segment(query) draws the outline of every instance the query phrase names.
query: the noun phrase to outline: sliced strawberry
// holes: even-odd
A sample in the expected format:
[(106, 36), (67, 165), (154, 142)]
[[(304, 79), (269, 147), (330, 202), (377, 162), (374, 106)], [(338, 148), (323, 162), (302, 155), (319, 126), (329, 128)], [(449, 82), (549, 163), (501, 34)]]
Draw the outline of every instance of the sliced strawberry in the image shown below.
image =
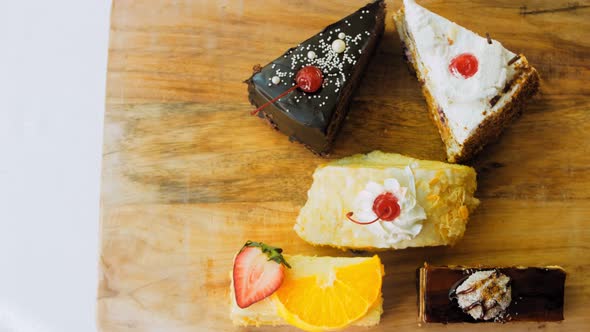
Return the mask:
[(290, 267), (281, 254), (282, 249), (269, 246), (262, 243), (248, 241), (234, 259), (233, 279), (236, 302), (240, 308), (245, 308), (269, 296), (277, 290), (283, 282), (284, 276), (284, 266)]

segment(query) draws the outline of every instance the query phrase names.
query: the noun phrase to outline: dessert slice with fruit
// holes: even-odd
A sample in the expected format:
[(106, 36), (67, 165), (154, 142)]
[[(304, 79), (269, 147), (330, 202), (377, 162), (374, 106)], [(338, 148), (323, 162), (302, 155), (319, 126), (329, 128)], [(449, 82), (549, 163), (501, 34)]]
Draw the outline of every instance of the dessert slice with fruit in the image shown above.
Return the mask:
[(526, 321), (558, 321), (563, 320), (564, 295), (566, 273), (560, 266), (528, 267), (517, 266), (507, 267), (492, 267), (434, 266), (425, 264), (417, 272), (419, 316), (421, 322), (432, 323), (459, 323), (466, 322), (470, 323), (493, 322)]
[(389, 154), (375, 151), (366, 155), (356, 155), (332, 162), (317, 168), (313, 175), (313, 182), (308, 194), (308, 200), (300, 212), (294, 228), (298, 235), (311, 244), (357, 249), (401, 249), (409, 247), (452, 245), (463, 236), (470, 213), (475, 209), (479, 202), (474, 196), (476, 188), (476, 174), (473, 168), (461, 165), (447, 164), (442, 162), (420, 160), (396, 154)]
[(412, 0), (404, 0), (404, 5), (393, 17), (408, 61), (412, 66), (422, 86), (431, 117), (437, 126), (442, 139), (446, 147), (448, 162), (461, 162), (469, 160), (488, 143), (498, 137), (503, 129), (518, 115), (523, 111), (526, 102), (537, 92), (539, 84), (539, 75), (522, 54), (517, 55), (503, 47), (501, 43), (489, 37), (485, 38), (438, 15), (418, 5)]
[(336, 135), (348, 111), (353, 92), (357, 87), (384, 30), (385, 5), (383, 0), (376, 0), (337, 22), (330, 25), (314, 36), (306, 40), (263, 67), (255, 66), (253, 75), (247, 80), (250, 103), (257, 108), (252, 113), (268, 121), (271, 126), (288, 136), (291, 141), (300, 142), (315, 153), (323, 155), (329, 152)]
[(381, 288), (384, 271), (379, 257), (312, 257), (296, 255), (292, 256), (282, 254), (282, 250), (262, 243), (248, 241), (235, 257), (230, 289), (231, 303), (231, 318), (234, 324), (242, 326), (279, 325), (289, 324), (308, 331), (336, 330), (350, 326), (372, 326), (379, 323), (382, 310), (382, 299)]

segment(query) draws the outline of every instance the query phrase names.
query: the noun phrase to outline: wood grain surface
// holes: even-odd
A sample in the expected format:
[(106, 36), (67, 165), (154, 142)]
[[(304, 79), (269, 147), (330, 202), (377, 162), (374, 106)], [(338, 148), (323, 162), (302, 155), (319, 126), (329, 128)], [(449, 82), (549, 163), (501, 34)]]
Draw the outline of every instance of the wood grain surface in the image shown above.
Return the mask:
[[(100, 278), (97, 321), (101, 331), (288, 331), (294, 328), (232, 328), (228, 310), (229, 273), (233, 255), (247, 239), (269, 242), (291, 254), (353, 255), (333, 249), (312, 247), (297, 237), (292, 228), (299, 209), (304, 204), (314, 168), (325, 162), (250, 115), (245, 83), (254, 63), (266, 64), (289, 48), (363, 5), (364, 1), (309, 0), (225, 1), (113, 1), (108, 73), (102, 183)], [(546, 331), (590, 331), (590, 131), (590, 3), (581, 2), (573, 9), (525, 14), (521, 12), (572, 6), (568, 1), (435, 1), (419, 1), (426, 7), (483, 35), (487, 32), (514, 52), (523, 52), (543, 77), (540, 94), (532, 101), (522, 117), (506, 129), (500, 140), (488, 147), (471, 163), (478, 170), (480, 207), (473, 215), (464, 238), (453, 248), (423, 248), (380, 253), (386, 269), (383, 291), (385, 300), (381, 324), (370, 331), (406, 331), (418, 329), (414, 272), (425, 260), (434, 264), (561, 265), (567, 270), (565, 319), (562, 323), (486, 324), (477, 326), (477, 330)], [(386, 32), (358, 90), (329, 160), (376, 149), (429, 159), (444, 160), (444, 149), (434, 125), (430, 122), (418, 82), (402, 61), (400, 43), (391, 18), (401, 1), (387, 1)], [(473, 325), (431, 326), (422, 329), (442, 331), (473, 331)]]

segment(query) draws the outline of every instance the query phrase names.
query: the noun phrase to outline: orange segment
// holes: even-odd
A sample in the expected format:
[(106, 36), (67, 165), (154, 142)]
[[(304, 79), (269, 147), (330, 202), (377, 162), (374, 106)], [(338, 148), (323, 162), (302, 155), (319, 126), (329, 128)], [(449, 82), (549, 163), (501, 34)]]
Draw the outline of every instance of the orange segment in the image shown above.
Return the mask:
[(275, 297), (278, 301), (279, 315), (292, 325), (308, 331), (332, 330), (346, 327), (357, 320), (365, 316), (381, 296), (383, 269), (379, 257), (375, 255), (371, 258), (355, 264), (338, 267), (310, 276), (298, 278), (291, 277), (287, 274), (281, 286), (275, 293)]

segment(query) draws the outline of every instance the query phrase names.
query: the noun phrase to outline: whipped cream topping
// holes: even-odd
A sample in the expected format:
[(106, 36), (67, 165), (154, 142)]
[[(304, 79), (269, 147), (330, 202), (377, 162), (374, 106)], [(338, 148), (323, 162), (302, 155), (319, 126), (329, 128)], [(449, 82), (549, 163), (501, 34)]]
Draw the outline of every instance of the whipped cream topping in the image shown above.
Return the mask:
[(511, 302), (511, 294), (510, 277), (495, 270), (489, 270), (487, 271), (479, 271), (472, 274), (454, 290), (453, 297), (457, 298), (458, 303), (462, 310), (477, 320), (481, 319), (486, 320), (503, 318), (502, 317)]
[[(506, 64), (516, 55), (507, 50), (497, 40), (492, 40), (491, 44), (484, 38), (418, 5), (412, 0), (404, 0), (406, 27), (407, 32), (414, 41), (418, 65), (425, 74), (425, 83), (440, 108), (445, 115), (453, 135), (461, 145), (485, 118), (501, 107), (501, 104), (491, 105), (490, 100), (501, 93), (507, 82), (511, 81), (515, 74), (513, 67)], [(449, 69), (449, 65), (453, 58), (464, 53), (473, 54), (477, 59), (479, 64), (477, 72), (473, 76), (466, 78), (452, 73)]]
[(417, 236), (422, 229), (422, 221), (426, 219), (426, 214), (424, 210), (416, 201), (416, 188), (414, 176), (410, 167), (406, 167), (404, 171), (407, 175), (409, 183), (407, 187), (401, 187), (397, 179), (393, 178), (384, 179), (383, 185), (369, 180), (365, 189), (359, 192), (353, 205), (354, 209), (354, 214), (358, 220), (365, 222), (379, 218), (373, 210), (373, 205), (376, 197), (385, 192), (391, 193), (397, 198), (400, 209), (400, 215), (392, 221), (379, 220), (371, 224), (357, 227), (365, 227), (372, 233), (380, 238), (387, 244), (394, 244), (403, 240), (410, 240)]

